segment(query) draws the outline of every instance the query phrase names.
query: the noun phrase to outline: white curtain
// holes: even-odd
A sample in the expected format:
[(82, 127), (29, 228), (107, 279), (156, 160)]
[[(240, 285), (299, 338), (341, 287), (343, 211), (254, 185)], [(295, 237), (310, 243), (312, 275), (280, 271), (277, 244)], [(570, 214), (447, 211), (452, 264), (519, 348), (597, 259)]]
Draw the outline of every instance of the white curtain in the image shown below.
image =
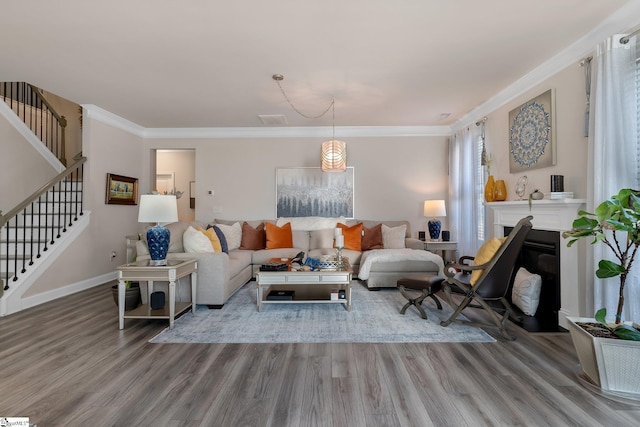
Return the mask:
[(477, 143), (480, 136), (478, 127), (474, 126), (472, 130), (467, 128), (456, 132), (450, 144), (449, 153), (450, 168), (449, 181), (449, 209), (448, 222), (453, 235), (452, 239), (458, 242), (458, 255), (475, 255), (480, 245), (478, 238), (478, 189), (482, 195), (482, 182), (478, 183), (476, 169), (479, 165)]
[[(597, 46), (592, 63), (591, 111), (588, 164), (588, 188), (587, 211), (594, 212), (596, 206), (618, 192), (622, 187), (638, 188), (637, 159), (638, 148), (635, 75), (636, 45), (635, 36), (626, 44), (620, 44), (621, 35), (617, 35), (606, 40)], [(617, 310), (619, 277), (604, 280), (594, 277), (598, 261), (606, 257), (615, 260), (610, 250), (602, 244), (588, 245), (587, 268), (587, 296), (593, 295), (592, 305), (588, 299), (587, 306), (591, 305), (595, 311), (603, 307), (607, 307), (607, 318), (612, 320)], [(634, 269), (627, 278), (623, 319), (640, 321), (640, 259), (636, 259)], [(590, 317), (594, 313), (587, 313)]]

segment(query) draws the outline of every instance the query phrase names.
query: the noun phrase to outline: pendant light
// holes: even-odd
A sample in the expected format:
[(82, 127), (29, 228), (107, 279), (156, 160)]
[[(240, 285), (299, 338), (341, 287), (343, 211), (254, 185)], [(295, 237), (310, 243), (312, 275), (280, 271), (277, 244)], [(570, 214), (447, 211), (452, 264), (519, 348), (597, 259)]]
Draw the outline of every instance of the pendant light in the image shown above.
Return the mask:
[(311, 119), (320, 118), (324, 116), (331, 108), (332, 112), (332, 139), (323, 142), (321, 146), (321, 168), (323, 172), (344, 172), (346, 169), (346, 143), (335, 139), (335, 101), (333, 98), (327, 108), (320, 114), (316, 116), (310, 116), (303, 113), (295, 107), (286, 94), (280, 82), (285, 78), (280, 74), (274, 74), (272, 78), (278, 85), (285, 99), (294, 110), (303, 117)]

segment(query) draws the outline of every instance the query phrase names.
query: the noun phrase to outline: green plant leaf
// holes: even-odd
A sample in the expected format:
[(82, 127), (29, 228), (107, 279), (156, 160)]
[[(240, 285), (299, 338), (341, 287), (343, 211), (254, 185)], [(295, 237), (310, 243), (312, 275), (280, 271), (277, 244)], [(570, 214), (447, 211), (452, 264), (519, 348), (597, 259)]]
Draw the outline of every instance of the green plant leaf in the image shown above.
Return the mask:
[(614, 334), (619, 337), (625, 340), (640, 341), (640, 332), (631, 326), (627, 324), (621, 324), (613, 330)]
[(616, 263), (609, 260), (601, 260), (598, 265), (598, 268), (595, 275), (599, 278), (607, 278), (619, 276), (620, 274), (624, 273), (624, 269), (621, 265)]
[(605, 319), (606, 317), (606, 308), (601, 308), (595, 313), (595, 317), (596, 321), (608, 327), (608, 325)]

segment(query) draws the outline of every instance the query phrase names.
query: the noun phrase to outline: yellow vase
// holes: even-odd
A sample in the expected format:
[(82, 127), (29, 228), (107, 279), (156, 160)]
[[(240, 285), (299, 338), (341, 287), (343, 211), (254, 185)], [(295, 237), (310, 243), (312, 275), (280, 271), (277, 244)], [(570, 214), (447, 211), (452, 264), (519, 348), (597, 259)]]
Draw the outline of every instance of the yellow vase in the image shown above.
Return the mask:
[(495, 199), (494, 195), (495, 189), (495, 183), (493, 175), (489, 175), (485, 186), (484, 193), (485, 200), (488, 202), (493, 202)]
[(494, 195), (494, 200), (497, 201), (505, 201), (507, 197), (507, 193), (505, 181), (503, 180), (498, 180), (495, 182)]

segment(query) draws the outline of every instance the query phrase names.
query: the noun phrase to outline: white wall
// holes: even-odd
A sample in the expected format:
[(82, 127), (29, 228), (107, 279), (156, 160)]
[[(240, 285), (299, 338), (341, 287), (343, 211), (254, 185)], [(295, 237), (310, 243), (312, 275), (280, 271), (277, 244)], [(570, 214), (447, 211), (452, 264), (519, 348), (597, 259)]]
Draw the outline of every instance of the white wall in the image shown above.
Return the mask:
[[(196, 149), (196, 219), (210, 221), (215, 218), (230, 219), (276, 219), (275, 177), (277, 167), (318, 167), (319, 163), (321, 138), (269, 138), (253, 139), (243, 138), (238, 139), (150, 139), (145, 142), (147, 152), (157, 149), (192, 148)], [(428, 198), (447, 199), (447, 137), (427, 137), (360, 137), (347, 139), (347, 163), (355, 169), (355, 190), (354, 203), (355, 217), (361, 219), (373, 219), (410, 220), (413, 235), (417, 237), (417, 230), (425, 230), (426, 220), (422, 215), (422, 202)], [(213, 191), (213, 196), (206, 195), (209, 190)]]
[[(587, 139), (583, 135), (583, 128), (586, 97), (583, 69), (576, 63), (560, 71), (556, 74), (488, 115), (485, 129), (487, 149), (493, 157), (491, 171), (496, 179), (504, 179), (507, 185), (508, 200), (517, 200), (514, 190), (518, 178), (523, 175), (528, 176), (527, 194), (536, 189), (548, 194), (550, 190), (550, 175), (564, 175), (565, 191), (573, 191), (575, 198), (586, 198)], [(555, 89), (557, 162), (555, 166), (531, 170), (515, 174), (509, 173), (509, 112), (530, 99), (552, 88)]]
[(0, 136), (2, 155), (0, 155), (0, 171), (2, 171), (2, 179), (0, 179), (0, 210), (6, 213), (38, 189), (57, 174), (55, 170), (11, 124), (6, 120), (4, 116), (0, 115)]
[[(141, 138), (130, 133), (85, 117), (83, 133), (83, 153), (89, 159), (85, 165), (85, 183), (86, 187), (84, 211), (90, 211), (91, 219), (89, 226), (23, 296), (27, 297), (115, 272), (115, 268), (119, 265), (125, 263), (125, 235), (137, 234), (139, 226), (137, 222), (138, 206), (112, 205), (105, 204), (106, 186), (106, 174), (110, 173), (139, 178), (139, 192), (148, 192), (149, 185), (148, 176), (142, 173), (143, 155)], [(115, 259), (110, 258), (111, 251), (116, 251), (117, 255)]]

